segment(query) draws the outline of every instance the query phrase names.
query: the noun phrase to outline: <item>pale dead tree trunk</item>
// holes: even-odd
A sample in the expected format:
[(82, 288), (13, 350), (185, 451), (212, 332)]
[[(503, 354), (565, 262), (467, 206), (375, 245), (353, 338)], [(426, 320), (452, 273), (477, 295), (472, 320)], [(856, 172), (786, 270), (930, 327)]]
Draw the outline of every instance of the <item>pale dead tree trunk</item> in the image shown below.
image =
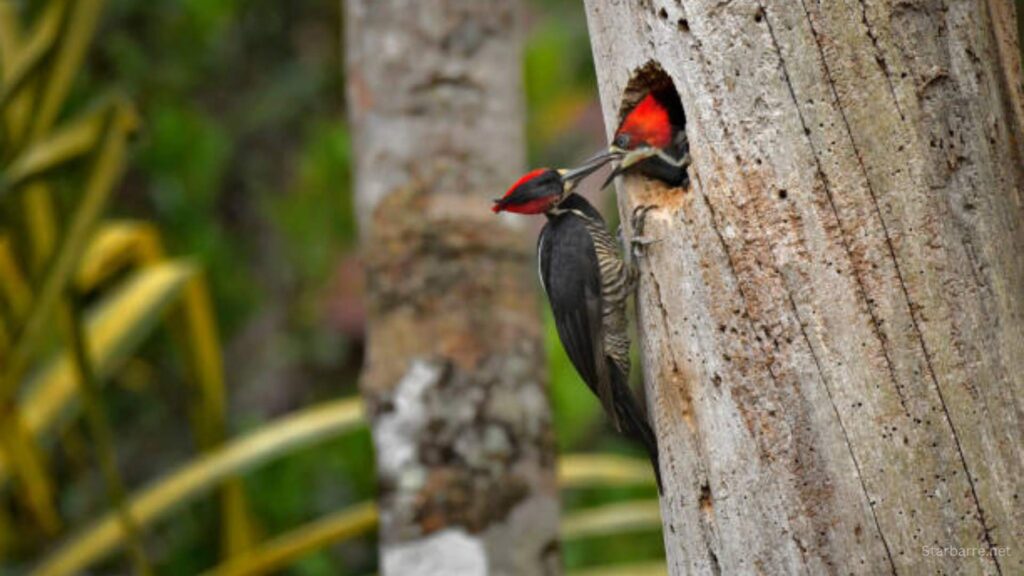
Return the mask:
[(489, 213), (489, 200), (500, 193), (524, 166), (525, 141), (522, 128), (520, 3), (506, 0), (346, 0), (345, 5), (348, 95), (356, 161), (357, 206), (368, 271), (368, 347), (362, 385), (376, 450), (381, 510), (381, 563), (384, 574), (558, 574), (558, 489), (554, 473), (554, 440), (546, 392), (542, 336), (533, 282), (532, 241)]
[(685, 191), (629, 177), (620, 189), (621, 212), (650, 203), (646, 235), (661, 238), (642, 261), (639, 303), (645, 382), (663, 454), (665, 542), (672, 574), (938, 574), (1024, 574), (1024, 245), (1021, 82), (1013, 6), (1008, 0), (818, 2), (810, 0), (588, 0), (586, 4), (606, 121), (613, 128), (625, 106), (652, 84), (673, 81), (689, 119), (693, 186)]

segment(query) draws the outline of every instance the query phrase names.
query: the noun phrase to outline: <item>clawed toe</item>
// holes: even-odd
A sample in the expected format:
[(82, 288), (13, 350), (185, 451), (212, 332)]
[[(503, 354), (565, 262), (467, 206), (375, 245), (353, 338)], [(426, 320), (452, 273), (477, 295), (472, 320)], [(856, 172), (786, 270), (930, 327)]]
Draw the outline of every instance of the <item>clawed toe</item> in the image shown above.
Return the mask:
[(646, 216), (649, 211), (656, 207), (652, 205), (639, 205), (634, 208), (631, 217), (631, 225), (634, 238), (635, 237), (643, 236), (646, 220)]
[(645, 248), (650, 245), (660, 241), (660, 238), (651, 238), (644, 235), (645, 226), (647, 213), (657, 207), (653, 205), (639, 205), (633, 211), (631, 221), (632, 223), (633, 235), (631, 239), (632, 253), (637, 258), (641, 257)]

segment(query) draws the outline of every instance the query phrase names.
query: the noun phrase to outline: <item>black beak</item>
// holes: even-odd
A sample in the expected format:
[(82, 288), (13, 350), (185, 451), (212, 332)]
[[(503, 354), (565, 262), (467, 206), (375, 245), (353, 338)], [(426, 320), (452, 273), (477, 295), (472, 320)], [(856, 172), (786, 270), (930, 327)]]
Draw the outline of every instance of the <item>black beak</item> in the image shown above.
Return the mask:
[(622, 152), (617, 149), (611, 148), (601, 151), (586, 160), (578, 166), (563, 173), (562, 176), (564, 182), (571, 183), (575, 183), (583, 179), (602, 167), (607, 163), (621, 158)]
[(646, 147), (630, 151), (623, 150), (613, 146), (609, 149), (615, 151), (620, 159), (618, 166), (612, 171), (601, 186), (602, 189), (612, 182), (615, 178), (623, 173), (631, 167), (651, 157), (657, 155), (657, 149)]
[(605, 179), (600, 188), (602, 189), (609, 185), (619, 175), (624, 172), (625, 168), (622, 164), (616, 166), (606, 179)]

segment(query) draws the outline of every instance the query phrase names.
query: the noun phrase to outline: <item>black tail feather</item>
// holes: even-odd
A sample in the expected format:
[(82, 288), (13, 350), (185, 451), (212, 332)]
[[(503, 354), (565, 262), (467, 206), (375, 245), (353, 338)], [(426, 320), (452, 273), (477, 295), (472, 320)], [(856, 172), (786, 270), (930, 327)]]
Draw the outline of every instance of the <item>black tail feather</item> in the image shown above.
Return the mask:
[(616, 390), (623, 395), (615, 403), (620, 422), (623, 427), (625, 433), (637, 439), (644, 447), (652, 464), (658, 488), (659, 494), (663, 493), (663, 487), (661, 475), (659, 453), (656, 437), (646, 417), (627, 384), (621, 386), (616, 386)]

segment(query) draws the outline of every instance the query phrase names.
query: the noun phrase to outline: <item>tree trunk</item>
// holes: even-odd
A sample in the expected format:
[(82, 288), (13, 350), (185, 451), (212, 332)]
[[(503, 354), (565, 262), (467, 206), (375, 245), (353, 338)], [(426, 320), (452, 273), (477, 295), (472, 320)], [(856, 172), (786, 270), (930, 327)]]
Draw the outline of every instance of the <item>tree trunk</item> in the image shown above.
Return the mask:
[(346, 13), (348, 94), (357, 171), (357, 206), (368, 272), (368, 348), (362, 386), (376, 448), (381, 510), (381, 563), (384, 574), (550, 574), (560, 572), (557, 533), (559, 512), (553, 434), (545, 387), (545, 365), (532, 265), (532, 242), (489, 212), (489, 200), (506, 187), (524, 166), (519, 3), (506, 0), (347, 0)]
[(1013, 5), (1007, 0), (814, 2), (807, 0), (587, 1), (586, 6), (607, 125), (614, 128), (622, 112), (648, 85), (672, 79), (687, 114), (693, 160), (691, 188), (683, 191), (629, 176), (620, 189), (620, 209), (625, 216), (638, 204), (651, 204), (645, 235), (663, 240), (649, 246), (642, 267), (638, 305), (647, 392), (663, 455), (665, 540), (671, 573), (1023, 574), (1024, 566), (1024, 250), (1021, 81)]

